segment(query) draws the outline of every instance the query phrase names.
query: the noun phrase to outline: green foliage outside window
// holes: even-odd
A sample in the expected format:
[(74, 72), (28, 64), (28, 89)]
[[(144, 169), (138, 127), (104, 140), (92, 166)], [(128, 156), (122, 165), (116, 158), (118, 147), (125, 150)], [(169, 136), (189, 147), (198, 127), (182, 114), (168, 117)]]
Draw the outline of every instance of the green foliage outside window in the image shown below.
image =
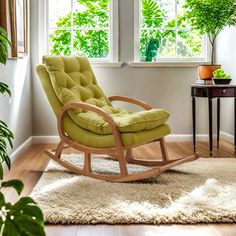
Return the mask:
[[(51, 45), (50, 54), (57, 55), (84, 54), (91, 58), (103, 58), (109, 55), (109, 30), (78, 30), (82, 27), (109, 28), (109, 0), (77, 0), (77, 3), (82, 5), (85, 10), (81, 11), (75, 11), (64, 16), (61, 16), (56, 24), (58, 29), (50, 32), (50, 41)], [(165, 27), (172, 28), (176, 27), (176, 19), (170, 19), (168, 23), (165, 21), (165, 12), (156, 0), (142, 0), (142, 23), (141, 27), (146, 29), (141, 29), (140, 46), (140, 56), (145, 58), (146, 60), (151, 58), (146, 55), (151, 53), (148, 48), (153, 40), (155, 40), (160, 57), (176, 57), (175, 52), (182, 57), (192, 57), (201, 55), (202, 47), (202, 36), (197, 32), (191, 32), (183, 30), (178, 32), (178, 39), (177, 50), (175, 45), (176, 39), (176, 30), (166, 30), (162, 31), (148, 28), (161, 28)], [(186, 28), (186, 24), (183, 16), (179, 15), (178, 14), (177, 25), (183, 28)], [(61, 28), (70, 28), (74, 30), (64, 30)]]
[[(160, 46), (158, 52), (160, 57), (189, 57), (187, 58), (196, 57), (201, 55), (202, 49), (202, 36), (199, 32), (195, 31), (183, 30), (179, 30), (177, 35), (174, 29), (177, 26), (183, 28), (188, 28), (188, 26), (183, 15), (177, 15), (177, 19), (171, 19), (167, 22), (165, 21), (166, 17), (165, 10), (161, 8), (156, 0), (142, 0), (142, 12), (141, 27), (144, 29), (141, 29), (140, 50), (140, 54), (141, 58), (146, 58), (146, 48), (150, 41), (150, 40), (155, 39), (159, 41)], [(167, 30), (155, 30), (151, 28), (170, 28)], [(176, 38), (177, 39), (177, 46), (176, 43)], [(177, 50), (177, 55), (175, 54)], [(173, 28), (173, 30), (169, 29)]]
[[(58, 22), (56, 24), (58, 28), (73, 28), (73, 30), (66, 30), (58, 29), (51, 33), (50, 36), (51, 48), (50, 53), (53, 55), (63, 55), (80, 54), (84, 54), (91, 58), (103, 58), (109, 55), (109, 34), (108, 30), (80, 30), (81, 27), (105, 28), (109, 28), (109, 0), (86, 0), (77, 0), (78, 3), (84, 6), (85, 11), (80, 12), (76, 11), (65, 16), (60, 17)], [(70, 50), (73, 48), (73, 51)]]

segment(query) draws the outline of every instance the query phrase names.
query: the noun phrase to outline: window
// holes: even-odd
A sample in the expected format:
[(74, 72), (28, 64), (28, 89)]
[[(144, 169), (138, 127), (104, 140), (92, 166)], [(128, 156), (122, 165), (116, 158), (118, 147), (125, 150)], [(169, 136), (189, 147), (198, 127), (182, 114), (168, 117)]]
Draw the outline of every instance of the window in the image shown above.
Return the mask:
[(208, 53), (207, 50), (207, 41), (206, 37), (201, 35), (197, 32), (192, 30), (184, 18), (184, 10), (183, 6), (185, 2), (184, 0), (135, 0), (135, 22), (139, 22), (139, 25), (135, 25), (135, 38), (139, 40), (135, 40), (135, 60), (138, 61), (206, 61)]
[(80, 55), (82, 54), (88, 56), (91, 60), (108, 61), (118, 61), (118, 51), (117, 47), (118, 33), (117, 19), (118, 15), (117, 11), (118, 9), (117, 4), (117, 0), (47, 0), (47, 10), (48, 18), (47, 36), (48, 40), (47, 50), (49, 55)]

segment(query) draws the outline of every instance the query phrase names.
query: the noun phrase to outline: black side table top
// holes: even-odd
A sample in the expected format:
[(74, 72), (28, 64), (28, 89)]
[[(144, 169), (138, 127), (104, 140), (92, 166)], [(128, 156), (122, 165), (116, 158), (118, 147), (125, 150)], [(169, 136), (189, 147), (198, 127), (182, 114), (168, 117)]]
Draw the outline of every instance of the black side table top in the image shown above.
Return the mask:
[(196, 84), (192, 84), (191, 87), (195, 87), (208, 88), (236, 88), (236, 85), (206, 85)]

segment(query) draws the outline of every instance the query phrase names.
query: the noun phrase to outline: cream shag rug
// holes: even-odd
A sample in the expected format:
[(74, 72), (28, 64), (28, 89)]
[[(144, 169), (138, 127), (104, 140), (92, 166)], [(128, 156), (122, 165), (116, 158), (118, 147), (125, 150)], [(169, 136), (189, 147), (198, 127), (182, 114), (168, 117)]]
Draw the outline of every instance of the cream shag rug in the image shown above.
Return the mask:
[[(167, 223), (228, 222), (236, 222), (236, 159), (212, 159), (202, 159), (176, 167), (154, 178), (148, 180), (131, 183), (110, 183), (72, 174), (62, 167), (51, 161), (31, 195), (43, 210), (46, 222), (58, 224), (96, 224), (100, 223), (109, 224), (121, 224), (141, 223), (154, 224)], [(97, 172), (118, 172), (118, 162), (111, 160), (106, 160), (99, 158), (93, 158), (92, 167)], [(81, 156), (77, 154), (72, 154), (62, 156), (67, 160), (80, 166), (82, 162)], [(135, 172), (145, 168), (133, 165), (129, 165), (130, 172)]]

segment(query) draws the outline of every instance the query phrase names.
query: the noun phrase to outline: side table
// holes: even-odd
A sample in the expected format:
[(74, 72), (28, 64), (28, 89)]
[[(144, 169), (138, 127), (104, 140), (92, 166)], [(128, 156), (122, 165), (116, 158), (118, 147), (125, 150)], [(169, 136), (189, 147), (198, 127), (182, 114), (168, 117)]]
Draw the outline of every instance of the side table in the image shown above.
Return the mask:
[(220, 125), (220, 99), (222, 98), (233, 97), (234, 99), (234, 141), (235, 153), (236, 151), (236, 85), (202, 85), (194, 84), (191, 86), (192, 106), (192, 111), (193, 133), (193, 140), (194, 152), (196, 152), (196, 103), (195, 98), (198, 97), (204, 97), (208, 98), (209, 120), (209, 142), (210, 156), (212, 156), (213, 148), (213, 144), (212, 140), (213, 136), (212, 125), (212, 101), (215, 97), (217, 100), (217, 148), (219, 148)]

